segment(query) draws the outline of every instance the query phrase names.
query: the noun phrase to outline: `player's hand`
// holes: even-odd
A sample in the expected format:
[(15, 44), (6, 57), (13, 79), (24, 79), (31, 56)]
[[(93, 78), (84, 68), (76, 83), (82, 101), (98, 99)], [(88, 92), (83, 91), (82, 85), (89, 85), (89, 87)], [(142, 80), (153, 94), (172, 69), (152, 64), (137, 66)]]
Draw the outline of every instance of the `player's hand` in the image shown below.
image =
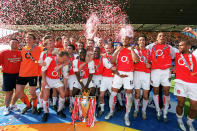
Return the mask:
[(191, 27), (187, 27), (182, 31), (187, 32), (192, 32), (193, 31)]
[(48, 82), (47, 84), (46, 80), (42, 80), (41, 86), (44, 88), (46, 87), (44, 86), (48, 86)]
[(149, 63), (147, 63), (146, 66), (146, 68), (151, 68), (151, 64)]
[(44, 63), (40, 63), (40, 66), (46, 66), (46, 62), (42, 62)]
[(111, 66), (111, 70), (114, 71), (117, 69), (114, 65), (112, 68)]
[(120, 46), (116, 49), (116, 53), (118, 51), (120, 51), (124, 48), (121, 46)]
[(54, 69), (55, 72), (58, 72), (59, 68), (60, 70), (59, 66), (56, 66)]
[(124, 78), (129, 76), (124, 74), (120, 75), (119, 73), (119, 77)]

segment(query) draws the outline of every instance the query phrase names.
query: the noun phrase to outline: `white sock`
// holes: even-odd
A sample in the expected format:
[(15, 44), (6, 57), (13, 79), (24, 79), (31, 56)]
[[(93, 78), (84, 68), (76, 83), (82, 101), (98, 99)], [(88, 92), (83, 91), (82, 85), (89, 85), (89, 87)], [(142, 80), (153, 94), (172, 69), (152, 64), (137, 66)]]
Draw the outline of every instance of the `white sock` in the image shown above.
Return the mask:
[(39, 97), (39, 108), (43, 108), (43, 99)]
[(73, 106), (73, 97), (70, 97), (70, 104), (69, 105), (70, 107)]
[(110, 113), (113, 113), (114, 112), (115, 104), (116, 97), (117, 93), (112, 91), (112, 93), (111, 93), (109, 101)]
[(101, 111), (104, 111), (104, 103), (100, 103)]
[(126, 114), (124, 115), (129, 115), (132, 105), (132, 94), (131, 93), (129, 94), (126, 93)]
[(139, 111), (139, 107), (140, 99), (134, 99), (135, 105), (135, 111)]
[(145, 114), (147, 108), (148, 102), (148, 100), (143, 99), (143, 103), (142, 110)]
[(61, 98), (60, 96), (58, 104), (58, 112), (62, 110), (64, 106), (65, 100), (65, 98)]
[(118, 93), (117, 96), (118, 101), (121, 106), (123, 106), (122, 100), (122, 96), (121, 93)]
[(179, 115), (176, 113), (178, 123), (183, 123), (182, 118), (184, 113), (184, 109), (182, 115)]
[(194, 119), (187, 117), (187, 125), (192, 126), (193, 126), (192, 123), (194, 120)]
[(167, 115), (170, 102), (170, 96), (164, 96), (164, 108), (163, 112), (164, 110), (164, 115)]
[(153, 94), (153, 98), (155, 105), (156, 111), (159, 112), (160, 112), (159, 101), (159, 95), (157, 95)]
[(44, 113), (49, 113), (49, 101), (43, 101), (43, 105)]
[(57, 102), (57, 97), (52, 97), (53, 101), (53, 106), (55, 106)]

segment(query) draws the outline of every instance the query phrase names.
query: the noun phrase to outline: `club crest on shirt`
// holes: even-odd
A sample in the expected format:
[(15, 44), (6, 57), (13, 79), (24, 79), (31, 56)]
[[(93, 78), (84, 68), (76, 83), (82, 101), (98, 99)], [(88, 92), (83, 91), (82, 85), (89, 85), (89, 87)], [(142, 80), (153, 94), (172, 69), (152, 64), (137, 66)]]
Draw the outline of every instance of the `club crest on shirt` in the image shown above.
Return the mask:
[(53, 77), (57, 77), (58, 76), (58, 72), (57, 71), (53, 71), (52, 74)]
[(160, 49), (159, 49), (155, 52), (157, 52), (158, 56), (162, 56), (163, 55), (163, 51)]
[(177, 94), (180, 94), (180, 90), (177, 90)]
[(126, 56), (122, 56), (121, 58), (121, 62), (125, 63), (126, 61), (128, 64), (129, 60), (128, 62), (128, 57)]
[(180, 58), (179, 57), (178, 62), (179, 65), (187, 67), (184, 62), (182, 58)]

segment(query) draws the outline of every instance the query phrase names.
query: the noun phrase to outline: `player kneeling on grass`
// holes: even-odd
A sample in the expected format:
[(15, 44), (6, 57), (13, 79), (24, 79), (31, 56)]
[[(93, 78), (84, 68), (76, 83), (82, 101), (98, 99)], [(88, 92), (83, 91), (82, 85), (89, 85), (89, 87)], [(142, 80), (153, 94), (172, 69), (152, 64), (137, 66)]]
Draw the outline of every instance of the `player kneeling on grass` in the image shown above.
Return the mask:
[(187, 124), (189, 128), (189, 131), (195, 131), (195, 130), (192, 124), (197, 115), (197, 55), (191, 54), (189, 51), (190, 46), (190, 42), (188, 41), (181, 41), (179, 44), (179, 53), (176, 53), (175, 62), (175, 71), (176, 75), (175, 84), (174, 93), (177, 97), (178, 103), (176, 108), (176, 112), (178, 124), (180, 129), (186, 131), (186, 129), (183, 123), (182, 119), (184, 112), (184, 110), (185, 98), (189, 98), (190, 106), (190, 107), (187, 119)]
[[(69, 61), (69, 56), (67, 52), (66, 51), (62, 51), (55, 57), (47, 57), (45, 60), (46, 66), (43, 66), (42, 69), (42, 83), (45, 88), (44, 89), (44, 99), (43, 104), (44, 114), (42, 118), (42, 121), (45, 122), (47, 121), (49, 112), (49, 101), (48, 101), (50, 93), (50, 88), (56, 88), (59, 93), (59, 98), (57, 114), (61, 116), (62, 118), (66, 118), (66, 116), (63, 112), (62, 110), (63, 110), (65, 99), (67, 87), (68, 69), (68, 65), (65, 64)], [(60, 79), (61, 77), (61, 73), (63, 75), (63, 79), (64, 85)]]

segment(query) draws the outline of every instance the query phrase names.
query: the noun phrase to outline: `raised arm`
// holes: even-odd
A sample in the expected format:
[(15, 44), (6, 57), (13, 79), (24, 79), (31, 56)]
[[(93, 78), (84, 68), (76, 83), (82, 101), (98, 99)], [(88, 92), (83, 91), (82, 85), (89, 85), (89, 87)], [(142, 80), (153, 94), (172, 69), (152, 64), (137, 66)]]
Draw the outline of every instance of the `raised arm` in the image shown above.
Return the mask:
[(197, 32), (193, 30), (192, 29), (191, 27), (187, 27), (182, 31), (187, 32), (188, 32), (196, 36), (197, 38)]
[(123, 47), (118, 47), (120, 48), (117, 48), (111, 57), (110, 62), (110, 63), (114, 64), (116, 61), (118, 55), (120, 51), (121, 51)]

